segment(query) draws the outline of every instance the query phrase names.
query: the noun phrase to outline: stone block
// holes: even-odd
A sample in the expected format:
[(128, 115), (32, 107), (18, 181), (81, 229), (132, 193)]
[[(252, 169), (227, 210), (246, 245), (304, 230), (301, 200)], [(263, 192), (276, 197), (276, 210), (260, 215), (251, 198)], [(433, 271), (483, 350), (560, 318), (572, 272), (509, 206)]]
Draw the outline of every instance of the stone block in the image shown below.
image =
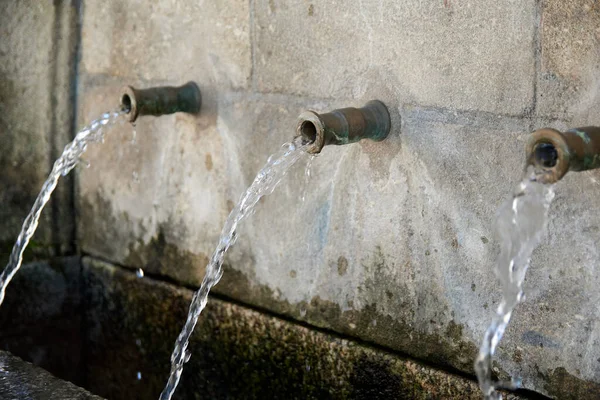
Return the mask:
[[(0, 46), (0, 150), (0, 205), (0, 264), (4, 266), (22, 224), (51, 168), (51, 164), (71, 138), (72, 130), (74, 51), (76, 47), (76, 31), (77, 8), (70, 2), (12, 1), (4, 2), (0, 23), (2, 34)], [(45, 258), (55, 253), (63, 254), (72, 250), (74, 218), (72, 207), (72, 182), (67, 176), (59, 182), (55, 195), (42, 214), (39, 227), (26, 253), (26, 259)]]
[(342, 1), (320, 2), (271, 0), (255, 2), (255, 64), (257, 88), (262, 92), (295, 94), (310, 97), (360, 99), (369, 88), (390, 89), (405, 103), (454, 109), (477, 110), (516, 115), (532, 109), (533, 99), (535, 1), (506, 0), (484, 3), (477, 1), (363, 1), (352, 3)]
[(236, 0), (224, 2), (203, 2), (162, 0), (151, 3), (139, 1), (85, 2), (82, 31), (82, 70), (89, 74), (98, 74), (158, 81), (162, 80), (182, 84), (189, 80), (195, 80), (202, 84), (209, 82), (218, 82), (220, 87), (246, 88), (250, 80), (251, 62), (249, 30), (249, 2), (244, 0)]
[[(305, 202), (300, 201), (304, 187), (304, 172), (301, 164), (261, 206), (240, 231), (239, 239), (227, 259), (228, 267), (215, 291), (312, 324), (383, 345), (435, 363), (470, 373), (482, 330), (491, 315), (491, 291), (497, 288), (492, 270), (495, 253), (492, 226), (495, 209), (508, 195), (519, 178), (527, 127), (523, 121), (491, 115), (442, 113), (432, 109), (409, 108), (401, 110), (403, 128), (381, 143), (363, 142), (354, 145), (326, 148), (313, 162)], [(494, 149), (495, 157), (485, 157), (481, 148)]]
[(599, 76), (600, 68), (600, 8), (594, 0), (572, 1), (549, 0), (541, 3), (540, 43), (541, 47), (540, 71), (537, 90), (538, 112), (543, 115), (566, 119), (579, 126), (600, 125), (600, 108), (599, 104), (600, 82)]
[[(48, 66), (52, 61), (54, 10), (52, 3), (32, 1), (9, 1), (4, 4), (4, 10), (0, 18), (2, 37), (0, 44), (0, 150), (0, 169), (2, 173), (0, 179), (0, 260), (4, 266), (21, 226), (41, 187), (50, 166), (49, 156), (51, 147), (49, 133), (50, 127), (48, 98), (51, 88), (48, 76)], [(34, 241), (40, 253), (44, 254), (51, 241), (51, 214), (47, 212), (42, 215), (42, 222)], [(37, 27), (32, 31), (31, 26)]]
[[(116, 262), (137, 268), (143, 268), (147, 273), (170, 276), (181, 282), (196, 283), (202, 279), (204, 268), (227, 212), (225, 163), (221, 137), (215, 127), (215, 113), (211, 108), (212, 96), (209, 89), (203, 92), (205, 106), (199, 116), (180, 114), (158, 117), (140, 117), (134, 127), (126, 122), (110, 129), (106, 134), (104, 143), (91, 145), (84, 156), (91, 167), (78, 167), (79, 243), (84, 252), (101, 256)], [(117, 79), (95, 84), (83, 83), (80, 113), (80, 126), (88, 123), (106, 110), (116, 107), (124, 80)]]
[[(182, 399), (194, 399), (199, 397), (236, 399), (289, 397), (307, 399), (380, 399), (399, 398), (422, 399), (478, 399), (480, 395), (474, 382), (378, 350), (374, 350), (341, 338), (302, 327), (234, 304), (211, 298), (199, 321), (189, 347), (191, 357), (185, 368), (175, 397)], [(172, 345), (183, 322), (192, 292), (147, 278), (138, 278), (132, 273), (86, 257), (84, 264), (89, 308), (87, 312), (90, 345), (87, 353), (88, 389), (112, 399), (157, 398), (167, 378)]]
[[(528, 122), (489, 114), (453, 113), (413, 107), (402, 109), (402, 132), (380, 143), (364, 142), (347, 147), (327, 148), (314, 160), (305, 202), (301, 202), (304, 181), (302, 165), (265, 201), (240, 231), (239, 239), (228, 257), (228, 266), (216, 292), (311, 324), (392, 348), (431, 362), (471, 374), (477, 349), (498, 302), (500, 294), (493, 271), (497, 250), (493, 227), (497, 208), (508, 198), (520, 180), (524, 161), (524, 146), (528, 138)], [(600, 355), (584, 343), (593, 342), (594, 330), (586, 326), (598, 319), (593, 305), (597, 303), (594, 248), (600, 239), (594, 227), (600, 214), (593, 200), (597, 193), (597, 171), (570, 175), (558, 186), (559, 196), (552, 211), (551, 232), (532, 260), (532, 278), (527, 279), (525, 289), (534, 300), (518, 309), (498, 353), (496, 373), (523, 377), (524, 387), (553, 396), (566, 396), (563, 387), (570, 387), (574, 398), (598, 391), (594, 360)], [(561, 267), (563, 259), (576, 260), (579, 269)], [(544, 346), (533, 338), (546, 338), (556, 346)], [(548, 303), (560, 304), (560, 312), (549, 312)], [(560, 371), (562, 385), (554, 385), (555, 371)]]
[(68, 382), (62, 381), (42, 369), (34, 366), (4, 351), (0, 351), (0, 378), (2, 382), (0, 386), (0, 395), (3, 400), (20, 400), (24, 399), (33, 400), (45, 400), (51, 398), (58, 398), (66, 400), (103, 400), (99, 397), (94, 395)]

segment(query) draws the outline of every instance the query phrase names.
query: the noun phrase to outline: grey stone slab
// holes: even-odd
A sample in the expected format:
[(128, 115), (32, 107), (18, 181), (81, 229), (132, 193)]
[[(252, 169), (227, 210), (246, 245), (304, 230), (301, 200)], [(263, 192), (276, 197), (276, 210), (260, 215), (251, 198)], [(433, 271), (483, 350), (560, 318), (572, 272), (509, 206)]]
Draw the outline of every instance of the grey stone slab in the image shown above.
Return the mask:
[[(229, 267), (216, 291), (321, 326), (397, 349), (416, 357), (471, 373), (477, 347), (491, 315), (496, 284), (492, 271), (495, 253), (492, 225), (495, 210), (511, 191), (520, 175), (527, 124), (517, 119), (500, 118), (492, 114), (457, 114), (428, 109), (402, 109), (402, 132), (380, 143), (365, 142), (350, 146), (326, 149), (313, 163), (310, 184), (304, 204), (301, 200), (304, 168), (294, 171), (280, 189), (265, 200), (263, 205), (240, 231), (239, 239), (228, 258)], [(488, 149), (496, 155), (492, 160), (481, 149)]]
[[(3, 10), (0, 20), (2, 35), (0, 46), (0, 150), (0, 205), (0, 264), (4, 265), (22, 224), (40, 189), (51, 167), (52, 163), (72, 136), (74, 80), (74, 60), (77, 38), (76, 31), (78, 12), (74, 3), (64, 2), (11, 1), (3, 2)], [(72, 250), (74, 219), (72, 207), (72, 183), (68, 177), (61, 179), (53, 198), (42, 215), (40, 226), (26, 254), (27, 259), (37, 256), (45, 258), (55, 252), (64, 253)]]
[[(326, 109), (335, 105), (299, 100), (289, 104), (289, 98), (258, 99), (251, 95), (232, 93), (216, 94), (213, 87), (203, 87), (205, 108), (198, 117), (179, 115), (156, 118), (140, 118), (136, 126), (136, 144), (131, 143), (133, 128), (128, 125), (117, 127), (108, 133), (103, 144), (90, 146), (86, 155), (90, 168), (78, 168), (79, 194), (78, 198), (80, 243), (84, 252), (101, 256), (123, 265), (144, 269), (147, 273), (165, 275), (189, 284), (198, 285), (202, 279), (205, 265), (217, 242), (221, 228), (229, 212), (270, 154), (294, 136), (296, 120), (301, 111), (308, 108)], [(80, 120), (91, 120), (102, 110), (112, 107), (118, 98), (120, 79), (94, 84), (84, 82)], [(302, 164), (293, 170), (281, 189), (289, 194), (304, 183)], [(399, 122), (398, 112), (394, 112), (394, 121)], [(289, 198), (285, 202), (297, 200)]]
[[(104, 143), (90, 146), (85, 156), (91, 167), (78, 169), (78, 197), (80, 244), (85, 252), (102, 256), (125, 265), (144, 268), (148, 273), (170, 276), (184, 282), (198, 282), (202, 279), (204, 267), (213, 245), (217, 241), (219, 229), (228, 213), (226, 191), (227, 174), (222, 139), (214, 124), (217, 117), (211, 88), (203, 87), (204, 107), (200, 116), (179, 114), (170, 116), (141, 118), (135, 123), (136, 139), (132, 142), (134, 128), (129, 124), (116, 126), (107, 133)], [(80, 121), (90, 121), (106, 110), (114, 108), (119, 98), (120, 89), (126, 81), (117, 79), (98, 86), (86, 85), (82, 95)]]
[(82, 54), (81, 67), (86, 73), (168, 81), (179, 84), (190, 80), (218, 82), (222, 87), (246, 88), (250, 80), (251, 66), (248, 1), (238, 0), (223, 2), (204, 2), (160, 0), (150, 4), (144, 1), (85, 2), (82, 29)]
[(321, 2), (264, 0), (254, 2), (255, 67), (257, 87), (261, 92), (286, 93), (325, 98), (368, 99), (363, 97), (368, 88), (391, 89), (405, 103), (459, 109), (488, 111), (516, 115), (533, 108), (535, 1), (505, 0), (485, 3), (477, 1), (337, 1)]
[(7, 400), (48, 400), (52, 399), (75, 400), (102, 400), (100, 397), (93, 395), (69, 382), (61, 381), (42, 369), (34, 366), (4, 351), (0, 351), (0, 398)]
[[(422, 399), (478, 399), (480, 395), (474, 382), (393, 355), (303, 327), (227, 302), (211, 298), (199, 322), (189, 347), (191, 357), (185, 368), (175, 396), (181, 399), (209, 398), (250, 399), (258, 398), (339, 399), (384, 399), (399, 398)], [(85, 257), (86, 291), (90, 307), (87, 312), (90, 346), (86, 355), (90, 389), (112, 399), (157, 398), (166, 380), (172, 344), (183, 322), (192, 292), (147, 278), (138, 278), (134, 273)], [(508, 399), (518, 398), (509, 394)]]
[[(50, 122), (48, 118), (50, 110), (48, 99), (51, 87), (48, 77), (48, 66), (52, 61), (54, 10), (52, 3), (32, 1), (6, 1), (1, 17), (2, 37), (0, 44), (0, 150), (0, 168), (2, 172), (0, 179), (0, 239), (2, 245), (0, 251), (0, 261), (4, 264), (24, 219), (36, 196), (49, 170), (50, 162), (49, 158), (51, 145), (49, 141)], [(47, 212), (43, 214), (41, 226), (34, 240), (42, 247), (48, 246), (51, 240), (51, 214)], [(35, 31), (30, 30), (32, 26), (36, 27)]]
[(600, 50), (599, 41), (600, 11), (597, 2), (589, 0), (583, 1), (570, 1), (550, 0), (541, 3), (540, 37), (540, 73), (538, 77), (538, 110), (541, 115), (553, 116), (569, 120), (574, 124), (587, 125), (600, 123), (598, 101), (600, 82), (598, 78), (600, 65)]

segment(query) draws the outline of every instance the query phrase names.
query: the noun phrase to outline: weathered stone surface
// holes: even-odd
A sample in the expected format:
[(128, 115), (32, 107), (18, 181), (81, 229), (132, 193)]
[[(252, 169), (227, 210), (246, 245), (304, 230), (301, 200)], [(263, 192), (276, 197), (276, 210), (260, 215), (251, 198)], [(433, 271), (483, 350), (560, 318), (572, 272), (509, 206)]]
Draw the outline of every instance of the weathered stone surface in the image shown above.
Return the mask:
[[(200, 319), (190, 345), (191, 359), (186, 365), (176, 396), (182, 399), (205, 398), (281, 398), (322, 399), (326, 398), (349, 399), (480, 399), (475, 383), (395, 356), (305, 328), (238, 306), (212, 298)], [(139, 279), (132, 273), (85, 257), (84, 266), (90, 309), (86, 312), (89, 330), (88, 363), (88, 389), (112, 399), (157, 398), (167, 376), (172, 345), (185, 318), (192, 292), (146, 278)]]
[(545, 389), (557, 398), (568, 398), (568, 392), (574, 398), (600, 398), (600, 354), (597, 347), (600, 330), (598, 323), (600, 315), (597, 305), (600, 300), (600, 294), (596, 289), (600, 283), (600, 277), (596, 272), (600, 266), (597, 247), (600, 242), (599, 216), (600, 208), (596, 200), (600, 193), (600, 189), (596, 183), (600, 178), (598, 170), (584, 173), (570, 173), (556, 186), (556, 198), (550, 210), (549, 230), (548, 235), (534, 254), (525, 287), (527, 299), (516, 311), (512, 325), (506, 333), (508, 339), (501, 353), (510, 367), (508, 371), (521, 371), (526, 375), (538, 376)]
[(532, 107), (534, 62), (533, 44), (535, 20), (535, 1), (504, 0), (487, 3), (476, 1), (361, 1), (357, 3), (332, 2), (282, 1), (255, 1), (256, 78), (259, 91), (274, 93), (293, 93), (309, 97), (362, 99), (368, 87), (390, 88), (406, 103), (457, 109), (479, 110), (510, 114), (520, 114)]
[(244, 88), (250, 81), (251, 63), (249, 29), (249, 2), (245, 0), (235, 0), (224, 2), (205, 2), (160, 0), (150, 4), (144, 1), (85, 2), (82, 31), (82, 69), (87, 73), (153, 80), (161, 80), (179, 84), (189, 80), (195, 80), (202, 84), (218, 82), (221, 87)]
[(542, 14), (540, 28), (541, 53), (540, 66), (541, 70), (538, 79), (538, 109), (540, 114), (571, 120), (574, 124), (583, 125), (600, 124), (599, 92), (600, 84), (599, 74), (600, 70), (600, 8), (595, 0), (575, 1), (550, 0), (541, 2)]
[[(52, 160), (69, 140), (72, 133), (72, 89), (73, 53), (77, 36), (72, 35), (75, 30), (77, 13), (72, 2), (61, 2), (15, 1), (3, 1), (3, 11), (0, 17), (1, 34), (0, 49), (0, 184), (0, 264), (4, 265), (21, 226), (39, 191), (51, 165)], [(28, 259), (35, 257), (47, 257), (55, 251), (64, 252), (69, 250), (73, 237), (72, 188), (65, 178), (57, 187), (56, 202), (49, 204), (42, 216), (40, 225), (27, 254)]]
[[(351, 9), (337, 3), (259, 1), (206, 4), (161, 1), (151, 6), (136, 2), (86, 3), (83, 25), (79, 126), (117, 104), (120, 85), (146, 86), (197, 80), (203, 90), (203, 111), (199, 117), (182, 115), (138, 120), (136, 145), (131, 145), (132, 127), (114, 128), (103, 145), (91, 146), (86, 157), (92, 167), (79, 169), (79, 238), (83, 252), (197, 287), (229, 210), (274, 149), (292, 136), (297, 114), (307, 108), (325, 111), (379, 97), (390, 107), (394, 122), (392, 136), (382, 144), (364, 143), (326, 150), (314, 161), (305, 202), (300, 202), (305, 183), (303, 162), (240, 228), (239, 239), (227, 259), (227, 271), (216, 291), (224, 295), (471, 374), (474, 354), (499, 298), (492, 267), (497, 250), (492, 230), (495, 211), (519, 179), (526, 136), (531, 127), (585, 125), (597, 122), (597, 7), (590, 2), (524, 2), (362, 2)], [(599, 173), (569, 174), (561, 184), (552, 212), (551, 232), (535, 255), (527, 283), (528, 301), (519, 307), (498, 353), (497, 374), (523, 376), (525, 387), (561, 398), (592, 397), (600, 381), (598, 310), (597, 245), (600, 235), (597, 205)], [(538, 115), (526, 121), (505, 115)], [(251, 87), (261, 94), (230, 91)]]
[[(264, 203), (244, 228), (228, 260), (230, 265), (216, 291), (318, 325), (397, 349), (417, 357), (471, 373), (476, 350), (497, 300), (495, 279), (492, 273), (495, 251), (492, 224), (495, 210), (519, 179), (527, 128), (524, 122), (490, 115), (452, 114), (417, 108), (402, 110), (403, 134), (380, 144), (369, 144), (327, 149), (313, 164), (311, 186), (304, 204), (298, 202), (302, 188), (287, 182)], [(541, 388), (536, 374), (524, 374), (526, 388)], [(481, 148), (493, 149), (498, 156), (493, 162), (481, 156)], [(500, 370), (514, 371), (514, 365), (501, 358)], [(521, 338), (507, 336), (506, 345), (520, 343)], [(550, 359), (547, 364), (558, 366), (563, 360)], [(301, 176), (290, 181), (302, 182)]]
[(83, 305), (80, 296), (80, 273), (81, 267), (79, 258), (57, 259), (50, 263), (38, 262), (24, 265), (8, 287), (5, 300), (0, 309), (0, 348), (8, 351), (49, 371), (60, 378), (80, 385), (83, 381), (83, 371), (80, 367), (83, 342), (81, 338)]
[[(136, 140), (132, 142), (134, 128), (129, 124), (114, 127), (106, 135), (104, 143), (90, 146), (86, 154), (90, 167), (79, 169), (79, 220), (80, 244), (85, 252), (98, 255), (129, 266), (144, 268), (148, 273), (170, 276), (182, 282), (199, 282), (213, 245), (217, 240), (219, 230), (227, 214), (226, 182), (225, 156), (222, 150), (222, 138), (215, 127), (216, 111), (211, 110), (211, 94), (207, 91), (204, 95), (205, 108), (200, 116), (178, 115), (140, 118), (136, 123)], [(115, 108), (123, 81), (105, 81), (96, 87), (92, 82), (83, 83), (86, 88), (80, 112), (80, 121), (90, 121), (104, 110)]]
[(47, 400), (51, 399), (74, 400), (103, 400), (99, 397), (91, 394), (69, 382), (61, 381), (42, 369), (23, 361), (7, 352), (0, 351), (0, 398), (7, 400)]
[[(216, 95), (209, 92), (205, 104), (208, 110), (197, 117), (179, 115), (156, 118), (140, 118), (136, 127), (137, 135), (136, 144), (131, 144), (132, 128), (128, 125), (114, 129), (106, 136), (105, 144), (90, 146), (86, 156), (92, 167), (79, 169), (80, 243), (84, 252), (101, 256), (123, 265), (142, 269), (151, 274), (166, 275), (192, 285), (198, 285), (203, 277), (203, 269), (216, 243), (225, 218), (271, 152), (293, 137), (297, 115), (306, 108), (326, 109), (344, 104), (326, 104), (300, 100), (288, 105), (290, 99), (257, 100), (251, 95), (227, 94)], [(82, 120), (92, 119), (98, 111), (112, 106), (118, 97), (120, 82), (103, 80), (100, 88), (92, 78), (82, 86), (87, 87), (80, 114)], [(293, 170), (282, 186), (287, 195), (278, 209), (283, 211), (287, 204), (295, 205), (304, 180), (302, 166)], [(329, 180), (313, 179), (310, 184), (319, 186), (320, 195), (329, 190)], [(280, 222), (287, 224), (294, 221), (295, 213), (291, 213)], [(400, 126), (399, 113), (392, 108), (394, 122)], [(290, 240), (295, 238), (292, 232), (286, 232)], [(315, 189), (306, 191), (310, 198)], [(333, 149), (340, 155), (345, 150)]]
[[(459, 369), (470, 375), (477, 348), (498, 300), (496, 281), (492, 271), (496, 250), (492, 226), (496, 209), (512, 190), (520, 178), (524, 144), (529, 131), (529, 121), (483, 113), (454, 113), (416, 107), (400, 107), (391, 93), (382, 93), (382, 98), (390, 107), (395, 124), (392, 134), (385, 142), (328, 148), (314, 160), (304, 202), (300, 201), (305, 186), (304, 162), (291, 171), (274, 194), (263, 199), (255, 214), (240, 227), (239, 239), (226, 259), (228, 266), (217, 292), (312, 324), (383, 345), (446, 367)], [(111, 137), (93, 157), (92, 166), (81, 173), (81, 241), (84, 251), (197, 287), (227, 212), (252, 179), (272, 150), (293, 135), (294, 120), (302, 109), (328, 110), (342, 105), (276, 96), (261, 100), (238, 94), (222, 94), (215, 99), (218, 118), (215, 126), (200, 125), (203, 133), (187, 134), (187, 115), (147, 120), (138, 125), (138, 147), (144, 137), (152, 137), (138, 153), (117, 147), (129, 145), (130, 133), (123, 131)], [(554, 337), (558, 318), (596, 319), (595, 312), (580, 313), (581, 304), (595, 304), (595, 295), (575, 296), (569, 279), (552, 282), (544, 278), (526, 287), (544, 300), (562, 304), (564, 311), (548, 320), (536, 301), (519, 308), (498, 354), (497, 373), (522, 375), (525, 387), (553, 394), (549, 376), (560, 368), (590, 384), (599, 383), (591, 365), (587, 371), (581, 367), (600, 357), (593, 347), (574, 351), (565, 344), (574, 339), (582, 347), (589, 333), (575, 325), (561, 336), (561, 346), (540, 346), (533, 337)], [(598, 195), (595, 187), (581, 190), (596, 172), (569, 176), (556, 204), (555, 223), (575, 242), (565, 246), (553, 241), (552, 252), (539, 251), (533, 261), (532, 271), (539, 265), (561, 265), (555, 260), (572, 259), (589, 253), (597, 239), (595, 229), (583, 233), (571, 220), (571, 207), (588, 207), (584, 218), (594, 227), (595, 205), (584, 200)], [(180, 149), (200, 149), (184, 160), (164, 132), (176, 133)], [(136, 165), (138, 176), (147, 176), (146, 185), (134, 185), (127, 165)], [(211, 146), (211, 172), (202, 151)], [(570, 269), (565, 274), (578, 282), (584, 277)], [(196, 179), (179, 178), (185, 170), (197, 175)], [(202, 177), (213, 180), (203, 185), (197, 183)], [(100, 104), (100, 100), (87, 100), (87, 104)], [(175, 223), (172, 214), (181, 216)], [(105, 93), (109, 87), (95, 91)]]
[[(49, 119), (52, 123), (50, 134), (52, 145), (50, 155), (52, 162), (61, 155), (64, 148), (74, 137), (76, 128), (75, 114), (76, 110), (77, 72), (78, 53), (80, 42), (80, 12), (81, 2), (64, 0), (54, 2), (54, 45), (52, 59), (53, 63), (50, 68), (52, 85), (49, 102), (51, 107)], [(52, 226), (53, 244), (57, 253), (62, 255), (75, 253), (75, 213), (74, 206), (75, 200), (74, 173), (62, 178), (52, 197), (48, 212), (52, 214)]]
[[(39, 2), (35, 1), (8, 1), (4, 3), (4, 10), (0, 16), (2, 35), (0, 42), (0, 150), (0, 169), (2, 173), (0, 179), (0, 230), (0, 260), (3, 264), (18, 233), (21, 225), (41, 186), (50, 165), (48, 134), (50, 123), (47, 118), (49, 109), (48, 99), (50, 88), (48, 77), (48, 65), (51, 61), (53, 18), (53, 6), (51, 2)], [(44, 213), (42, 223), (35, 240), (41, 247), (49, 245), (51, 237), (50, 213)], [(35, 31), (30, 30), (32, 26), (36, 27)]]

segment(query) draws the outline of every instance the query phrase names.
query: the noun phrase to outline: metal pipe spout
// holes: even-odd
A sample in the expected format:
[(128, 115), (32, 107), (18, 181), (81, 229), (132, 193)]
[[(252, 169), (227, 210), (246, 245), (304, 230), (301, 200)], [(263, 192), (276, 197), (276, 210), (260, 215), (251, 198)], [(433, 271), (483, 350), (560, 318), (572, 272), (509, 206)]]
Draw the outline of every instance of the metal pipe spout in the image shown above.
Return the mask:
[(143, 89), (136, 89), (130, 86), (124, 87), (120, 102), (122, 110), (126, 111), (129, 118), (130, 122), (134, 122), (139, 116), (148, 115), (158, 116), (178, 112), (183, 112), (193, 114), (199, 113), (201, 106), (201, 93), (197, 85), (193, 82), (189, 82), (181, 86), (177, 87), (166, 86)]
[(538, 130), (533, 133), (527, 145), (527, 166), (532, 165), (540, 172), (538, 180), (544, 183), (553, 183), (558, 181), (569, 171), (582, 171), (599, 168), (600, 164), (600, 127), (585, 127), (573, 129), (563, 132), (548, 128)]
[(391, 121), (388, 108), (380, 101), (374, 99), (361, 108), (347, 108), (335, 110), (329, 113), (319, 114), (314, 111), (305, 111), (299, 117), (296, 132), (296, 136), (302, 136), (307, 143), (312, 143), (306, 151), (312, 154), (320, 153), (324, 145), (342, 145), (356, 142), (362, 139), (368, 139), (376, 141), (381, 141), (387, 137), (391, 128)]

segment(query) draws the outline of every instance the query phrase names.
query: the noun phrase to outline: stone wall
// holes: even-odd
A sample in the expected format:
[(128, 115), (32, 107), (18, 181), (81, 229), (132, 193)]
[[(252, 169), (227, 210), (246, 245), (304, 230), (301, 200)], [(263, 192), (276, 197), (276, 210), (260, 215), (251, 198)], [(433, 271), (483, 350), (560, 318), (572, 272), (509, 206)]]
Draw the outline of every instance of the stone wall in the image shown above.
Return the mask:
[[(6, 260), (24, 219), (32, 205), (55, 159), (73, 136), (76, 67), (75, 58), (78, 45), (78, 3), (69, 1), (44, 2), (8, 0), (3, 3), (3, 11), (0, 16), (2, 38), (0, 45), (0, 171), (0, 261), (3, 265)], [(52, 256), (72, 252), (74, 247), (73, 178), (66, 177), (58, 186), (55, 195), (42, 216), (40, 226), (27, 252), (27, 258)]]
[[(208, 305), (190, 342), (191, 359), (186, 365), (176, 396), (182, 399), (256, 399), (269, 398), (326, 399), (455, 399), (476, 400), (481, 396), (475, 382), (338, 337), (328, 333), (320, 332), (226, 301), (213, 298)], [(170, 367), (168, 360), (192, 295), (192, 291), (146, 277), (141, 279), (133, 272), (90, 258), (83, 258), (83, 274), (88, 305), (85, 316), (87, 329), (85, 359), (86, 388), (109, 399), (157, 399), (164, 386)], [(510, 396), (515, 400), (523, 397)]]
[[(161, 282), (149, 277), (140, 278), (135, 272), (89, 257), (54, 260), (52, 265), (40, 262), (25, 265), (13, 282), (0, 313), (0, 347), (51, 372), (108, 399), (157, 399), (163, 387), (170, 368), (168, 360), (191, 299), (192, 291), (170, 283)], [(191, 339), (192, 358), (186, 365), (182, 384), (175, 395), (180, 399), (251, 399), (288, 397), (306, 399), (359, 399), (372, 400), (398, 398), (423, 399), (479, 399), (480, 393), (475, 381), (368, 345), (343, 338), (331, 332), (323, 332), (221, 299), (212, 298)], [(57, 391), (57, 385), (47, 381), (48, 374), (32, 369), (27, 372), (0, 350), (0, 397), (7, 400), (48, 398), (48, 389)], [(510, 394), (508, 400), (529, 398)]]
[[(494, 212), (520, 179), (528, 133), (537, 128), (599, 124), (598, 87), (600, 9), (594, 1), (525, 0), (475, 1), (381, 1), (233, 0), (214, 2), (117, 0), (110, 2), (83, 2), (77, 105), (78, 127), (117, 105), (121, 86), (128, 84), (141, 87), (197, 81), (204, 95), (200, 116), (179, 115), (140, 119), (134, 128), (128, 125), (112, 130), (103, 145), (91, 145), (86, 158), (92, 167), (79, 169), (76, 199), (80, 251), (129, 268), (143, 268), (149, 275), (191, 287), (198, 286), (226, 216), (267, 157), (294, 134), (296, 116), (305, 109), (327, 111), (337, 107), (361, 105), (374, 97), (386, 103), (392, 115), (393, 129), (387, 141), (327, 148), (312, 163), (310, 181), (306, 187), (304, 164), (297, 166), (241, 229), (238, 242), (227, 257), (224, 278), (214, 290), (221, 296), (468, 374), (482, 335), (500, 298), (492, 270), (497, 251), (493, 230)], [(534, 255), (525, 287), (528, 300), (518, 308), (498, 352), (496, 374), (522, 376), (525, 387), (560, 399), (600, 392), (599, 256), (600, 231), (599, 172), (571, 173), (558, 185), (547, 236)], [(18, 169), (9, 189), (35, 193), (16, 179), (24, 173)], [(38, 150), (41, 165), (49, 165), (46, 146)], [(3, 100), (1, 104), (20, 116), (19, 106)], [(24, 57), (38, 69), (45, 62)], [(44, 176), (39, 168), (34, 169), (36, 180)]]

